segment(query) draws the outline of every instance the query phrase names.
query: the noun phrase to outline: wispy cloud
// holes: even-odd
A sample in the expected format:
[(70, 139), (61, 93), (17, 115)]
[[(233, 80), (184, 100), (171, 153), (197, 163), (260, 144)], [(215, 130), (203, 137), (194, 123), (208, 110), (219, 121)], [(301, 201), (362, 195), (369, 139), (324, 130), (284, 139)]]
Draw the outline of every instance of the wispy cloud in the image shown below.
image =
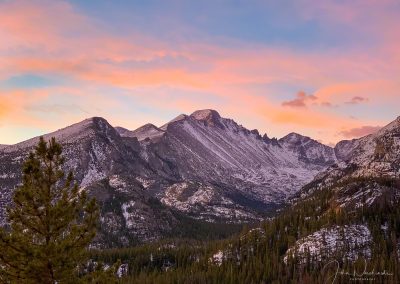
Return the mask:
[[(350, 134), (339, 132), (343, 127), (360, 128), (364, 125), (379, 125), (387, 117), (373, 116), (368, 120), (359, 121), (348, 118), (350, 114), (340, 108), (345, 108), (346, 103), (361, 104), (365, 107), (375, 104), (374, 100), (378, 95), (383, 104), (392, 105), (399, 100), (400, 83), (396, 75), (400, 73), (400, 46), (394, 26), (400, 22), (389, 8), (394, 2), (388, 1), (372, 5), (369, 1), (355, 1), (348, 4), (331, 0), (315, 2), (302, 0), (300, 5), (292, 3), (297, 17), (306, 21), (315, 21), (324, 29), (333, 29), (336, 24), (346, 25), (351, 32), (369, 33), (370, 37), (375, 39), (373, 49), (357, 46), (345, 47), (337, 46), (329, 49), (308, 51), (294, 48), (289, 44), (268, 44), (225, 36), (210, 35), (194, 30), (194, 34), (202, 36), (190, 38), (181, 37), (179, 41), (171, 42), (151, 33), (145, 33), (134, 27), (125, 27), (126, 33), (115, 33), (111, 23), (84, 13), (77, 5), (62, 1), (6, 1), (0, 2), (0, 117), (2, 124), (40, 125), (47, 129), (65, 124), (92, 114), (114, 116), (120, 125), (144, 122), (134, 113), (139, 109), (155, 109), (146, 118), (159, 114), (155, 119), (159, 122), (171, 113), (189, 112), (197, 108), (210, 107), (217, 108), (224, 114), (274, 135), (282, 135), (294, 126), (297, 131), (327, 141), (337, 140)], [(30, 84), (30, 89), (26, 88), (26, 74), (34, 78), (58, 78), (50, 83)], [(294, 91), (286, 89), (288, 84), (298, 89), (312, 90), (312, 95), (300, 91), (293, 100), (287, 99)], [(190, 24), (171, 21), (170, 28), (183, 26), (190, 31)], [(47, 115), (57, 115), (57, 120), (49, 120), (44, 111), (53, 105), (54, 110)], [(123, 116), (118, 109), (132, 103), (132, 109)], [(61, 106), (75, 106), (86, 111), (74, 112)], [(372, 16), (367, 22), (362, 18), (367, 14)], [(271, 92), (270, 86), (283, 86)], [(373, 112), (366, 107), (365, 114)]]
[(368, 102), (369, 100), (370, 99), (359, 96), (353, 96), (351, 100), (346, 102), (346, 104), (358, 104)]

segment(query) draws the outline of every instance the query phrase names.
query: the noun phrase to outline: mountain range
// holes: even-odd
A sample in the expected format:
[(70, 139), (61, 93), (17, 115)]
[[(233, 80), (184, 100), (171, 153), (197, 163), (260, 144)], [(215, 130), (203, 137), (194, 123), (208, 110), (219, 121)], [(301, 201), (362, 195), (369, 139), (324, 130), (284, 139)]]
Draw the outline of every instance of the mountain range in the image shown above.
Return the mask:
[[(159, 127), (147, 124), (134, 130), (111, 126), (104, 118), (94, 117), (45, 135), (46, 141), (53, 137), (63, 146), (63, 153), (66, 158), (65, 171), (72, 171), (79, 186), (95, 196), (101, 206), (101, 233), (98, 242), (99, 246), (110, 245), (126, 245), (158, 239), (164, 236), (175, 236), (183, 221), (222, 224), (237, 224), (257, 222), (275, 213), (280, 208), (311, 195), (314, 191), (340, 181), (370, 176), (379, 177), (398, 177), (400, 173), (400, 117), (376, 133), (357, 139), (339, 142), (334, 148), (296, 133), (291, 133), (281, 139), (271, 138), (254, 130), (249, 130), (230, 119), (221, 117), (216, 110), (197, 110), (189, 115), (181, 115)], [(38, 137), (17, 144), (0, 146), (0, 223), (6, 224), (5, 207), (10, 203), (13, 189), (21, 183), (21, 164), (38, 141)], [(372, 182), (363, 187), (337, 187), (335, 201), (338, 207), (356, 206), (366, 197), (371, 205), (387, 194), (395, 194), (382, 184), (378, 186)]]

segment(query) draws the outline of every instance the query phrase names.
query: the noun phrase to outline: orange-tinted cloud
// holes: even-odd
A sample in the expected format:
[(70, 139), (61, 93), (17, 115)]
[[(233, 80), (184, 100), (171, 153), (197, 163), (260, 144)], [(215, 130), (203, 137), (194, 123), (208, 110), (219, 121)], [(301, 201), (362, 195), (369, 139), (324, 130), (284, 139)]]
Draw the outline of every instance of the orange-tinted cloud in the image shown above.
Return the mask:
[[(71, 4), (64, 2), (44, 1), (8, 1), (0, 3), (0, 35), (2, 39), (0, 43), (0, 80), (24, 73), (35, 73), (65, 78), (68, 85), (42, 90), (42, 97), (37, 90), (15, 90), (10, 93), (0, 93), (0, 98), (8, 97), (7, 107), (16, 111), (3, 112), (8, 121), (43, 125), (54, 128), (55, 122), (48, 122), (42, 117), (33, 117), (25, 111), (31, 109), (34, 102), (42, 102), (56, 94), (67, 94), (88, 105), (90, 100), (102, 106), (106, 100), (99, 99), (97, 86), (127, 90), (129, 96), (153, 108), (182, 112), (189, 112), (197, 108), (210, 107), (218, 109), (239, 121), (249, 121), (249, 127), (262, 128), (280, 135), (287, 131), (281, 129), (295, 126), (298, 132), (309, 131), (309, 135), (319, 135), (320, 139), (331, 142), (351, 134), (341, 133), (337, 135), (343, 127), (360, 128), (364, 125), (372, 125), (381, 123), (380, 119), (371, 117), (370, 121), (356, 121), (328, 106), (340, 106), (347, 102), (359, 103), (369, 101), (372, 105), (378, 95), (391, 103), (398, 101), (400, 83), (397, 76), (400, 72), (400, 44), (394, 40), (397, 32), (384, 33), (385, 41), (371, 55), (368, 50), (347, 50), (343, 52), (335, 50), (309, 52), (280, 47), (233, 42), (229, 46), (202, 40), (172, 44), (133, 30), (131, 34), (123, 36), (115, 35), (97, 22), (75, 10)], [(307, 18), (323, 17), (327, 15), (330, 21), (340, 21), (348, 24), (362, 16), (362, 11), (349, 9), (330, 0), (311, 4), (299, 11)], [(280, 96), (270, 91), (253, 92), (250, 87), (275, 85), (312, 86), (313, 96), (300, 92), (294, 100), (270, 99), (271, 95)], [(71, 114), (63, 116), (65, 121), (58, 121), (60, 127), (74, 119), (80, 119), (82, 115)], [(174, 97), (171, 90), (178, 89), (189, 94)], [(110, 95), (108, 104), (116, 108), (121, 107)], [(360, 1), (354, 1), (359, 9), (370, 9), (361, 6)], [(391, 28), (396, 20), (390, 17)], [(143, 88), (150, 91), (145, 94), (141, 92)], [(191, 97), (191, 91), (199, 95)], [(385, 20), (382, 25), (388, 24), (390, 20)]]

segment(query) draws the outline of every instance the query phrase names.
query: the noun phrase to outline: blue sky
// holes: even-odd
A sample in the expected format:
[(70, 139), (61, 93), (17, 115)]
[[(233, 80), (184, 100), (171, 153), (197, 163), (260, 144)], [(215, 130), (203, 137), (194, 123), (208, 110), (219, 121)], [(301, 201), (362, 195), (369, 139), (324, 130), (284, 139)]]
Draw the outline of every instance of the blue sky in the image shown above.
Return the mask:
[(0, 143), (12, 144), (63, 127), (91, 116), (103, 116), (112, 124), (134, 129), (148, 122), (161, 125), (181, 113), (189, 113), (202, 108), (213, 108), (249, 128), (256, 128), (270, 136), (280, 137), (293, 131), (310, 136), (329, 144), (361, 135), (386, 124), (399, 115), (397, 108), (400, 93), (400, 30), (393, 27), (400, 26), (400, 3), (394, 0), (250, 1), (97, 1), (1, 0), (0, 5), (0, 110)]

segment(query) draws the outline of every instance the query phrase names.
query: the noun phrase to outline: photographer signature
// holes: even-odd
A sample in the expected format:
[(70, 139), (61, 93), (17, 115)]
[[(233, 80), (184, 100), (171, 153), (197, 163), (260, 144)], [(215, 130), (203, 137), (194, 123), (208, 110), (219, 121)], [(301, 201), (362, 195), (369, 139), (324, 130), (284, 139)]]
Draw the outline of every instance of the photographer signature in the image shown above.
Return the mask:
[(367, 280), (368, 281), (374, 281), (376, 276), (383, 276), (381, 277), (388, 276), (393, 276), (393, 273), (387, 272), (386, 270), (382, 271), (375, 271), (374, 269), (370, 271), (367, 270), (367, 263), (365, 259), (364, 264), (364, 268), (362, 272), (358, 272), (354, 267), (353, 272), (346, 271), (342, 269), (340, 269), (339, 262), (335, 260), (332, 261), (326, 264), (322, 270), (322, 272), (326, 270), (333, 269), (335, 270), (335, 273), (327, 278), (325, 282), (325, 283), (329, 283), (334, 284), (337, 279), (338, 276), (349, 276), (351, 281), (356, 281), (358, 280), (363, 281)]

